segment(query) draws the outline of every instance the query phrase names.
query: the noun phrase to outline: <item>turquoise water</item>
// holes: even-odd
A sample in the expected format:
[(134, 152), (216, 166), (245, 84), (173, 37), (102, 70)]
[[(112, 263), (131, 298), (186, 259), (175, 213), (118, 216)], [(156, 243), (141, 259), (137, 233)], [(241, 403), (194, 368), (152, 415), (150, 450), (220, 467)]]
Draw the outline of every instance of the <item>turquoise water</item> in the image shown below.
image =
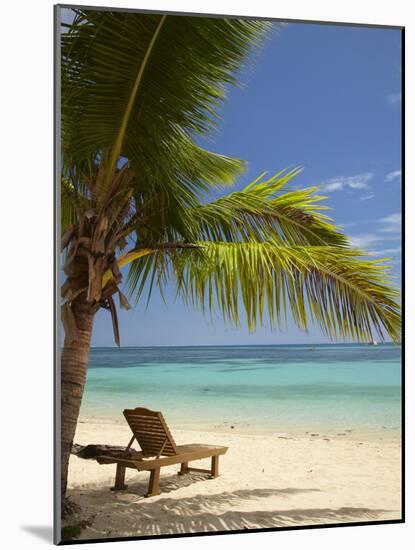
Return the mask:
[(401, 352), (399, 348), (387, 344), (378, 346), (356, 345), (273, 346), (166, 347), (150, 348), (95, 348), (91, 350), (86, 388), (81, 413), (82, 418), (122, 421), (122, 409), (129, 407), (142, 406), (162, 411), (170, 422), (178, 426), (190, 427), (202, 424), (208, 428), (231, 427), (252, 431), (264, 429), (283, 433), (295, 430), (386, 430), (399, 432), (401, 419)]

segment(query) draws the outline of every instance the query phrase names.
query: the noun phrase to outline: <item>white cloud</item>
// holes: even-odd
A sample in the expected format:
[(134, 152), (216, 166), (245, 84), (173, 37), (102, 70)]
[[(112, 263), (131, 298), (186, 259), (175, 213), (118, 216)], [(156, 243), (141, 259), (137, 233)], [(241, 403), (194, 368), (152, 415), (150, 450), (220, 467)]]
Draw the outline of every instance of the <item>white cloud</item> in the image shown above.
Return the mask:
[(400, 182), (401, 178), (401, 174), (402, 176), (401, 170), (396, 170), (389, 173), (385, 176), (385, 180), (386, 182), (390, 182), (398, 179)]
[(387, 98), (389, 103), (393, 105), (401, 102), (401, 94), (400, 92), (398, 93), (389, 94)]
[(362, 233), (350, 236), (351, 245), (362, 250), (366, 251), (368, 256), (386, 257), (390, 257), (399, 263), (401, 251), (401, 226), (402, 216), (400, 212), (396, 212), (381, 218), (361, 221), (359, 223), (371, 223), (376, 229), (372, 232)]
[(352, 176), (341, 176), (335, 177), (321, 183), (321, 190), (330, 192), (343, 190), (347, 188), (358, 190), (361, 189), (370, 189), (370, 186), (368, 182), (372, 179), (374, 174), (371, 172), (367, 172), (369, 173), (365, 173)]
[(360, 201), (364, 201), (369, 200), (375, 197), (375, 195), (376, 194), (373, 193), (360, 197)]
[(379, 241), (385, 240), (375, 233), (364, 233), (366, 234), (361, 234), (350, 236), (352, 246), (366, 250), (375, 246)]
[(323, 185), (322, 189), (326, 191), (333, 191), (342, 190), (343, 188), (343, 183), (335, 181), (330, 183), (324, 184)]
[(399, 241), (401, 237), (399, 231), (390, 231), (390, 235), (385, 235), (385, 233), (359, 233), (358, 235), (350, 235), (351, 245), (364, 250), (374, 250), (380, 244), (382, 245), (387, 242), (395, 241)]
[(393, 248), (390, 248), (381, 250), (377, 250), (377, 251), (373, 253), (377, 256), (386, 256), (397, 255), (401, 254), (401, 247), (397, 247)]
[(379, 230), (380, 232), (385, 233), (400, 233), (401, 231), (402, 217), (401, 213), (394, 213), (380, 219), (379, 221), (382, 225)]

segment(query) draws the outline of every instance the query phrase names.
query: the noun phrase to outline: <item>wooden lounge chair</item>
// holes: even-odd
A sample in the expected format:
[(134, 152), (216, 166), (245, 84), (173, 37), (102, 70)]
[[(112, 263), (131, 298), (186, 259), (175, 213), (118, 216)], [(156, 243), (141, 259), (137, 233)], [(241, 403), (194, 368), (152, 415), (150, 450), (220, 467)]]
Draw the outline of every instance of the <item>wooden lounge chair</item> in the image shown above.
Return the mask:
[[(125, 409), (123, 413), (133, 433), (132, 437), (124, 451), (106, 456), (98, 456), (97, 461), (101, 464), (116, 464), (115, 486), (111, 490), (122, 490), (128, 488), (125, 484), (125, 474), (126, 468), (134, 468), (140, 471), (150, 471), (149, 488), (146, 497), (153, 496), (160, 494), (159, 485), (160, 471), (161, 467), (176, 464), (181, 464), (179, 476), (190, 472), (200, 472), (209, 474), (210, 478), (216, 478), (219, 474), (219, 456), (225, 454), (228, 448), (223, 446), (216, 446), (200, 444), (176, 445), (161, 412), (154, 411), (144, 408), (136, 408), (134, 409)], [(211, 458), (211, 469), (189, 467), (189, 462), (204, 458)], [(130, 449), (135, 439), (141, 447), (141, 452)]]

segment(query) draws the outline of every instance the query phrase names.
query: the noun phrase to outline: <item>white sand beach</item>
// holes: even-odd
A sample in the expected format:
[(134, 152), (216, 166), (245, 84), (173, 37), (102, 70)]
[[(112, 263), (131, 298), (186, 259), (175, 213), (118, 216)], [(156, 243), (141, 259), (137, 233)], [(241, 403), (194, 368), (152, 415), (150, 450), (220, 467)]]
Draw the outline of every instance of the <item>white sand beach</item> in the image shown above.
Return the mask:
[[(364, 436), (349, 430), (341, 435), (322, 433), (277, 433), (257, 434), (228, 427), (212, 431), (181, 430), (171, 426), (177, 443), (203, 443), (229, 446), (228, 453), (220, 458), (220, 477), (207, 480), (205, 475), (193, 473), (178, 477), (176, 465), (161, 469), (160, 496), (145, 498), (149, 474), (127, 470), (127, 490), (119, 492), (109, 491), (114, 481), (115, 465), (100, 465), (95, 461), (71, 456), (68, 492), (70, 500), (82, 506), (82, 518), (90, 523), (78, 538), (85, 539), (247, 529), (334, 523), (401, 519), (401, 457), (400, 438), (395, 434), (378, 433)], [(83, 445), (92, 443), (125, 445), (130, 437), (129, 427), (120, 424), (85, 421), (78, 424), (75, 442)], [(201, 467), (208, 467), (208, 460), (191, 464)]]

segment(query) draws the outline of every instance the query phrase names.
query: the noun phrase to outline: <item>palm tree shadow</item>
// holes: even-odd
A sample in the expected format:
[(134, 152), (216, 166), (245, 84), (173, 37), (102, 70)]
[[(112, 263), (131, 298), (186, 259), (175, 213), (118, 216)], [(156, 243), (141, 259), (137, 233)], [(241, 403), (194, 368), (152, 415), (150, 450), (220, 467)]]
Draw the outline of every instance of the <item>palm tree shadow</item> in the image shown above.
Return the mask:
[[(301, 488), (264, 489), (227, 491), (220, 493), (179, 498), (161, 497), (146, 499), (135, 492), (144, 489), (147, 484), (137, 483), (129, 486), (127, 492), (109, 495), (108, 489), (101, 488), (88, 491), (88, 513), (94, 513), (95, 505), (97, 510), (105, 506), (106, 517), (110, 519), (110, 524), (95, 523), (80, 536), (81, 539), (132, 536), (151, 536), (182, 533), (199, 533), (217, 531), (237, 531), (261, 528), (274, 528), (298, 525), (321, 525), (332, 523), (374, 521), (383, 519), (385, 514), (390, 515), (391, 510), (365, 508), (360, 507), (322, 508), (294, 508), (277, 506), (275, 510), (261, 509), (261, 499), (273, 497), (283, 502), (291, 495), (299, 493), (319, 491), (319, 489)], [(180, 487), (187, 486), (200, 480), (200, 476), (189, 476), (177, 479), (175, 475), (167, 478), (160, 484), (163, 495)], [(231, 509), (248, 501), (258, 501), (258, 506), (248, 511)], [(76, 497), (78, 504), (82, 505), (82, 497)]]
[[(183, 476), (175, 474), (164, 476), (160, 479), (160, 490), (162, 495), (167, 494), (200, 482), (210, 482), (204, 474), (189, 473)], [(148, 477), (137, 474), (131, 479), (127, 480), (128, 489), (115, 493), (122, 500), (129, 500), (134, 499), (134, 501), (142, 500), (146, 502), (152, 502), (152, 499), (147, 499), (144, 496), (148, 488)], [(276, 495), (282, 496), (302, 492), (313, 492), (320, 491), (320, 489), (308, 488), (301, 489), (291, 488), (283, 489), (257, 489), (255, 492), (257, 498), (266, 497)], [(229, 502), (235, 500), (244, 500), (246, 495), (252, 492), (247, 490), (238, 490), (228, 494)], [(89, 494), (100, 495), (103, 493), (108, 495), (108, 488), (101, 488), (99, 489), (90, 491)]]
[[(178, 490), (179, 489), (204, 481), (208, 481), (205, 474), (188, 474), (181, 476), (174, 474), (167, 476), (163, 476), (160, 480), (160, 490), (162, 494), (167, 494)], [(142, 496), (147, 492), (148, 484), (148, 480), (145, 476), (144, 478), (138, 474), (138, 478), (128, 481), (128, 487), (127, 492), (136, 496)]]

